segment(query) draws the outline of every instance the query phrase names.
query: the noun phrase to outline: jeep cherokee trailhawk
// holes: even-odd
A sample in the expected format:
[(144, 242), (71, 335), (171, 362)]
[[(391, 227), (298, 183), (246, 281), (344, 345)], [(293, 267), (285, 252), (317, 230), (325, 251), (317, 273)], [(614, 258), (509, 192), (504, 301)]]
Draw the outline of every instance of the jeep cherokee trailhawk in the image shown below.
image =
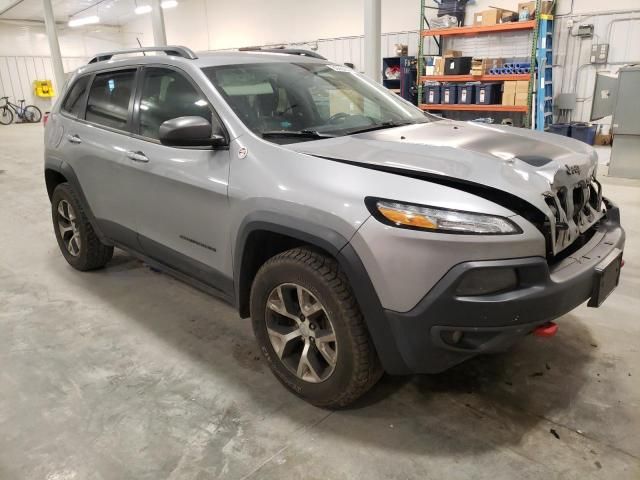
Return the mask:
[(45, 175), (56, 237), (65, 260), (80, 271), (104, 267), (117, 247), (235, 305), (243, 318), (250, 316), (261, 352), (278, 380), (312, 404), (328, 407), (346, 406), (370, 388), (385, 370), (392, 374), (440, 372), (476, 354), (500, 350), (588, 300), (590, 306), (598, 306), (618, 283), (624, 240), (617, 207), (603, 196), (596, 176), (597, 156), (590, 146), (568, 138), (516, 128), (446, 120), (425, 113), (350, 68), (328, 62), (312, 52), (231, 52), (197, 55), (185, 47), (165, 47), (143, 57), (129, 51), (100, 54), (73, 74), (46, 124)]

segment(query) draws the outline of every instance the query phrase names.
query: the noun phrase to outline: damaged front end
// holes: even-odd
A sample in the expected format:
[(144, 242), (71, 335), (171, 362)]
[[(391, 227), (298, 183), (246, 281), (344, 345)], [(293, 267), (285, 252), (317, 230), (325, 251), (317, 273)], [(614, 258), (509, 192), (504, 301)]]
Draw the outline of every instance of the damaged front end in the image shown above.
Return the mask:
[(547, 218), (543, 226), (543, 233), (547, 241), (547, 258), (556, 260), (566, 257), (589, 240), (595, 231), (595, 226), (603, 217), (606, 211), (603, 204), (602, 187), (596, 178), (595, 167), (585, 174), (582, 174), (580, 167), (566, 165), (564, 169), (558, 170), (548, 191), (543, 194), (548, 209)]

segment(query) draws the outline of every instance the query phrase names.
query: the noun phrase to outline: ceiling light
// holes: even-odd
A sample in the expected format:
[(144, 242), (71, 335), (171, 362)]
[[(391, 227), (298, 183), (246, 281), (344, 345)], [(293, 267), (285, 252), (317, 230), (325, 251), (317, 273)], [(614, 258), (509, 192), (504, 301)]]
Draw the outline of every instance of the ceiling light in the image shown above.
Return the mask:
[(134, 11), (136, 13), (134, 14), (140, 15), (145, 14), (151, 12), (152, 8), (150, 5), (143, 5), (136, 7)]
[(87, 17), (83, 17), (75, 19), (71, 19), (68, 23), (69, 28), (70, 27), (77, 27), (92, 24), (99, 23), (101, 19), (97, 16), (89, 16)]
[(161, 8), (166, 9), (175, 8), (178, 4), (177, 0), (165, 0), (161, 2)]

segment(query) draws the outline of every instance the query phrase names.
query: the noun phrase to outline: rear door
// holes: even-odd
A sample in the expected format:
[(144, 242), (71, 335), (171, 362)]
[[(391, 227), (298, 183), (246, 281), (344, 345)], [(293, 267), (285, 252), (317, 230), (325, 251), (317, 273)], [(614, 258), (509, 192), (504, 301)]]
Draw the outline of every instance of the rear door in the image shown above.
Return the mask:
[(79, 180), (85, 196), (101, 229), (107, 237), (125, 245), (137, 249), (135, 208), (131, 208), (135, 200), (135, 187), (132, 182), (131, 174), (133, 167), (132, 162), (127, 156), (132, 118), (131, 114), (138, 68), (134, 67), (96, 73), (88, 81), (89, 87), (86, 96), (86, 103), (76, 108), (75, 113), (62, 111), (63, 115), (70, 117), (66, 123), (63, 141), (67, 144), (64, 149), (65, 153), (65, 160), (69, 162)]
[(211, 148), (180, 148), (164, 146), (158, 141), (160, 125), (167, 120), (185, 116), (201, 116), (212, 122), (219, 122), (217, 115), (195, 82), (182, 70), (165, 66), (148, 66), (143, 68), (135, 102), (134, 131), (137, 135), (131, 150), (146, 162), (136, 164), (136, 206), (139, 240), (146, 254), (227, 293), (232, 288), (231, 255), (229, 248), (229, 230), (227, 192), (230, 159), (228, 149), (215, 150)]

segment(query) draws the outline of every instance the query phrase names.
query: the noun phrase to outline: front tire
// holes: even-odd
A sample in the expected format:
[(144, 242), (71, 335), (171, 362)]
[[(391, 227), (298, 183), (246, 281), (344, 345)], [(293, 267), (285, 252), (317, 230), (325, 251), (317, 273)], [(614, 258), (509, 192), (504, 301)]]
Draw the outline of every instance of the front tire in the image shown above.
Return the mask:
[(8, 125), (12, 123), (14, 119), (14, 118), (13, 114), (9, 108), (4, 108), (0, 109), (0, 124), (4, 125)]
[(113, 246), (104, 245), (98, 238), (81, 205), (72, 187), (67, 183), (61, 183), (55, 189), (51, 198), (53, 224), (56, 238), (62, 254), (70, 265), (76, 269), (82, 271), (94, 270), (102, 267), (113, 257)]
[(251, 291), (251, 315), (253, 327), (261, 352), (275, 375), (287, 388), (314, 405), (327, 408), (337, 408), (349, 405), (371, 388), (382, 376), (382, 369), (359, 308), (347, 279), (334, 259), (309, 248), (296, 248), (277, 255), (266, 262), (257, 273)]

